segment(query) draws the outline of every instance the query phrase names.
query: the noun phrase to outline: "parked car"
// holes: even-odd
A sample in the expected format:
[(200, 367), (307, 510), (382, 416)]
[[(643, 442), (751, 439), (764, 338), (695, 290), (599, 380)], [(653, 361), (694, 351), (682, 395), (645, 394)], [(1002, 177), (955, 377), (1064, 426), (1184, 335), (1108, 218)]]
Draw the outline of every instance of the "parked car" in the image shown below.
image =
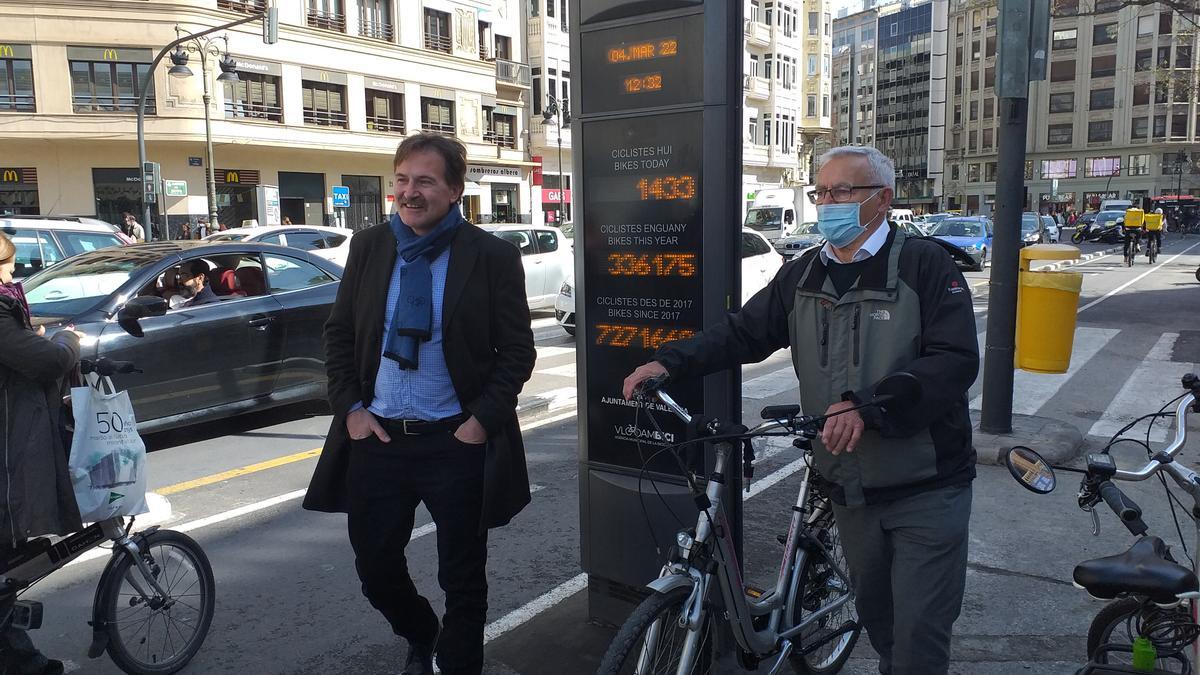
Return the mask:
[(1045, 235), (1042, 243), (1058, 243), (1060, 234), (1059, 226), (1054, 217), (1047, 215), (1041, 215), (1040, 218), (1042, 222)]
[(806, 222), (799, 225), (791, 235), (783, 237), (774, 241), (773, 245), (776, 251), (786, 259), (791, 259), (811, 247), (820, 244), (824, 239), (817, 229), (817, 222)]
[(266, 226), (239, 228), (213, 233), (203, 238), (204, 241), (219, 242), (246, 241), (280, 245), (307, 251), (313, 254), (333, 261), (345, 267), (353, 231), (347, 228), (285, 225), (286, 226)]
[(515, 245), (521, 252), (524, 269), (527, 299), (530, 310), (553, 307), (562, 284), (573, 269), (572, 248), (563, 233), (555, 227), (518, 224), (491, 224), (479, 226), (484, 230)]
[(50, 217), (0, 216), (0, 233), (10, 238), (17, 248), (14, 278), (22, 279), (75, 255), (104, 248), (125, 245), (124, 240), (114, 231), (112, 226), (102, 221), (80, 222), (84, 219), (63, 219)]
[[(741, 300), (743, 304), (758, 291), (766, 286), (774, 277), (784, 262), (783, 257), (773, 249), (769, 241), (762, 234), (750, 229), (743, 229), (741, 235)], [(554, 304), (556, 319), (568, 334), (575, 335), (575, 296), (574, 275), (570, 274), (563, 282)]]
[(930, 236), (951, 244), (965, 251), (973, 262), (971, 269), (981, 271), (986, 267), (993, 236), (993, 223), (989, 218), (982, 216), (960, 216), (945, 218), (931, 230)]
[[(90, 251), (29, 277), (24, 285), (35, 325), (45, 325), (49, 334), (70, 323), (84, 334), (82, 358), (106, 357), (134, 362), (142, 372), (114, 377), (118, 388), (129, 390), (140, 431), (149, 432), (325, 396), (323, 328), (338, 289), (342, 268), (331, 261), (296, 249), (253, 242), (168, 241)], [(182, 293), (178, 279), (182, 264), (200, 259), (209, 267), (208, 280), (220, 300), (209, 304), (171, 309), (165, 315), (141, 319), (144, 338), (131, 337), (112, 320), (130, 297), (155, 296), (168, 300)]]
[(1043, 222), (1038, 214), (1028, 212), (1023, 213), (1020, 226), (1021, 232), (1021, 245), (1022, 247), (1044, 242), (1046, 235)]

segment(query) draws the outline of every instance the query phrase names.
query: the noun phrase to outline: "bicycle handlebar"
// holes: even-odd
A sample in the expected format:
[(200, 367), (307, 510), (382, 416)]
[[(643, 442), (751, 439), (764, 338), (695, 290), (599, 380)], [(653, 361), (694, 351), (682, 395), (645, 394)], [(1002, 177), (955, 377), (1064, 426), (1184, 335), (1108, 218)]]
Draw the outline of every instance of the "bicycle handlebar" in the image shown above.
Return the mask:
[[(1169, 446), (1159, 454), (1173, 459), (1184, 447), (1187, 437), (1187, 412), (1197, 400), (1195, 393), (1188, 393), (1181, 400), (1176, 409), (1176, 433), (1175, 438)], [(1118, 480), (1135, 481), (1145, 480), (1153, 475), (1164, 466), (1164, 462), (1160, 461), (1157, 456), (1148, 461), (1146, 465), (1137, 470), (1117, 470), (1113, 477)]]
[(1111, 510), (1124, 522), (1129, 523), (1139, 519), (1142, 514), (1141, 508), (1119, 489), (1113, 482), (1105, 480), (1098, 487), (1098, 493)]

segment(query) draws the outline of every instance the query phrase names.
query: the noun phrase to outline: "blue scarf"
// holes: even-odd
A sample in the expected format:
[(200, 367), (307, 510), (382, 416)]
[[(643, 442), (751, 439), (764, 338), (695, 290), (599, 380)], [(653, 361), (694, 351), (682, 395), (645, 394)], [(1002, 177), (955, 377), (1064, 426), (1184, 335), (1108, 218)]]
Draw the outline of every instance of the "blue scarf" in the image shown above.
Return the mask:
[(432, 338), (432, 279), (431, 264), (449, 245), (464, 220), (458, 205), (454, 204), (444, 218), (429, 232), (422, 236), (416, 235), (411, 228), (402, 222), (398, 214), (392, 215), (389, 225), (396, 241), (397, 253), (407, 263), (401, 270), (401, 283), (399, 296), (393, 310), (391, 332), (385, 336), (384, 356), (398, 362), (400, 369), (417, 370), (419, 343)]

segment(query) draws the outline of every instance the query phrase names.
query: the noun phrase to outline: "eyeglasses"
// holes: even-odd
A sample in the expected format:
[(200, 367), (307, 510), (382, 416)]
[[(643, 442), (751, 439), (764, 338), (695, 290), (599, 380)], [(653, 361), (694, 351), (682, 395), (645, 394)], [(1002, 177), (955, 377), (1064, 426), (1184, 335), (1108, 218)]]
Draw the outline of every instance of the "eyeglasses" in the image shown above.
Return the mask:
[(823, 200), (827, 195), (836, 203), (845, 203), (851, 201), (855, 190), (864, 189), (879, 189), (886, 186), (881, 185), (855, 185), (851, 186), (837, 186), (830, 188), (816, 188), (807, 192), (807, 197), (811, 203), (817, 204)]

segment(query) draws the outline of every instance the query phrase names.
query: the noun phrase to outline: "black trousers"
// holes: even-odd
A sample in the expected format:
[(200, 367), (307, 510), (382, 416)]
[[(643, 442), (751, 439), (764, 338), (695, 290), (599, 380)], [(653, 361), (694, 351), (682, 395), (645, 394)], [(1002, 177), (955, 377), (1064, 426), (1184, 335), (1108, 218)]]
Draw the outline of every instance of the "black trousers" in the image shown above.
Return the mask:
[(483, 637), (487, 608), (487, 534), (480, 527), (483, 493), (484, 447), (462, 443), (449, 432), (421, 436), (391, 434), (392, 442), (385, 444), (373, 436), (353, 443), (347, 474), (351, 499), (348, 516), (349, 537), (356, 556), (356, 566), (365, 597), (389, 622), (395, 634), (420, 643), (431, 643), (437, 631), (437, 616), (427, 600), (419, 594), (410, 576), (404, 552), (412, 533), (417, 505), (424, 502), (436, 526), (439, 568), (438, 581), (446, 596), (446, 609), (437, 648), (437, 662), (443, 674), (481, 674), (483, 662)]

